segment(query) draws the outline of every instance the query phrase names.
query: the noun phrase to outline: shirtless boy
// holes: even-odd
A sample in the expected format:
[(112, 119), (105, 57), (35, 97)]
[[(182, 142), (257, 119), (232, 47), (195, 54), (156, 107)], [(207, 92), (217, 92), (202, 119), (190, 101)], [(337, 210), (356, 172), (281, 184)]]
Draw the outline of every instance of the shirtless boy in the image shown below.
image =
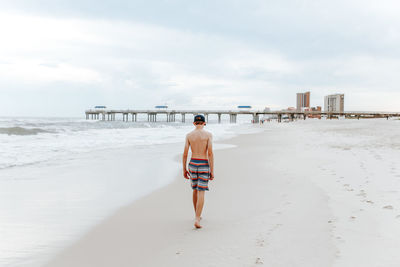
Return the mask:
[[(214, 162), (212, 146), (212, 134), (203, 129), (206, 124), (205, 119), (203, 115), (195, 115), (193, 124), (196, 128), (194, 130), (187, 134), (183, 156), (183, 177), (191, 180), (191, 186), (193, 190), (193, 202), (195, 213), (195, 221), (194, 226), (197, 228), (201, 228), (200, 222), (204, 201), (204, 194), (207, 189), (208, 192), (208, 181), (214, 179)], [(191, 148), (192, 156), (187, 169), (187, 160), (189, 147)]]

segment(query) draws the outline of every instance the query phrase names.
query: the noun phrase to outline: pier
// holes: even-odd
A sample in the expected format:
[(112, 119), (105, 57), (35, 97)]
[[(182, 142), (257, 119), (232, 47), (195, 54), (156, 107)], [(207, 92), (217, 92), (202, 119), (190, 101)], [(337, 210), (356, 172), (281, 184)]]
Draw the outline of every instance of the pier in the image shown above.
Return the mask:
[(147, 115), (147, 122), (157, 122), (157, 115), (166, 115), (166, 122), (175, 122), (177, 117), (178, 117), (183, 124), (186, 120), (186, 115), (196, 115), (201, 114), (205, 116), (207, 123), (209, 115), (217, 115), (218, 119), (218, 123), (221, 123), (222, 115), (229, 116), (230, 123), (237, 123), (237, 117), (241, 115), (248, 115), (252, 116), (252, 121), (257, 124), (260, 120), (260, 116), (269, 115), (273, 116), (279, 123), (285, 118), (291, 121), (297, 119), (301, 119), (305, 120), (310, 117), (325, 117), (328, 119), (335, 119), (339, 117), (344, 117), (348, 119), (385, 118), (400, 117), (400, 112), (332, 112), (310, 111), (263, 111), (241, 110), (160, 110), (156, 109), (150, 110), (119, 110), (91, 109), (85, 111), (86, 119), (108, 121), (116, 121), (116, 115), (122, 115), (122, 120), (128, 122), (128, 121), (137, 122), (138, 114), (142, 114)]

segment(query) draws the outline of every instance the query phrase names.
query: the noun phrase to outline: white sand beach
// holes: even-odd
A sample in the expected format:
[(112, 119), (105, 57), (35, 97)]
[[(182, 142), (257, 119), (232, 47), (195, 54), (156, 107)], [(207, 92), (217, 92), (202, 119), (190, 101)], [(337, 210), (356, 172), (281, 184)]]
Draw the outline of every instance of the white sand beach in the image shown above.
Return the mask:
[(89, 231), (79, 240), (61, 252), (45, 265), (53, 267), (126, 266), (351, 266), (400, 266), (400, 257), (397, 252), (400, 245), (400, 178), (398, 129), (400, 121), (373, 120), (355, 121), (317, 121), (307, 120), (288, 124), (266, 123), (262, 133), (241, 135), (225, 142), (237, 147), (215, 151), (215, 180), (210, 183), (210, 192), (207, 192), (201, 229), (195, 230), (193, 226), (194, 215), (191, 200), (191, 190), (187, 180), (180, 176), (181, 170), (176, 170), (177, 176), (173, 182), (119, 210)]

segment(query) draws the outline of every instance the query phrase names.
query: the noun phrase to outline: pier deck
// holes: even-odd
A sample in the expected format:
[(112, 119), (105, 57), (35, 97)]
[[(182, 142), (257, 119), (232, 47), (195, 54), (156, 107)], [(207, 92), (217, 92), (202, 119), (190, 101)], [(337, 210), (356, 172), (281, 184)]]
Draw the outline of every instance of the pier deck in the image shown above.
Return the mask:
[(149, 110), (102, 110), (92, 109), (84, 111), (87, 119), (114, 121), (117, 114), (122, 114), (122, 121), (129, 121), (129, 114), (131, 117), (131, 121), (136, 122), (138, 114), (147, 114), (147, 121), (152, 122), (157, 122), (157, 115), (165, 114), (168, 122), (175, 122), (177, 114), (179, 116), (184, 124), (187, 115), (195, 115), (202, 114), (206, 117), (206, 121), (208, 121), (208, 115), (218, 115), (218, 123), (221, 123), (221, 119), (222, 115), (229, 115), (230, 123), (236, 123), (238, 115), (250, 115), (253, 117), (252, 121), (257, 124), (260, 120), (260, 116), (266, 115), (270, 115), (279, 121), (280, 123), (285, 116), (290, 120), (299, 119), (304, 119), (312, 117), (315, 118), (327, 117), (329, 119), (344, 117), (350, 119), (377, 118), (384, 118), (388, 119), (392, 117), (400, 117), (400, 112), (331, 112), (309, 111), (263, 111), (241, 110), (155, 110), (157, 109)]

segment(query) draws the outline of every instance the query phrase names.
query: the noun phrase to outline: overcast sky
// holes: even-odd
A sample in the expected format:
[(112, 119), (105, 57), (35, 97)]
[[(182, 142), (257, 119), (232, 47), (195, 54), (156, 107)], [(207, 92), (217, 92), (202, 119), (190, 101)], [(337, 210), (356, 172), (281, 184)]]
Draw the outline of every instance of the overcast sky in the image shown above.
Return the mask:
[(278, 109), (295, 106), (296, 92), (311, 91), (311, 106), (323, 105), (323, 96), (334, 93), (345, 93), (345, 110), (373, 110), (400, 111), (400, 2), (393, 0), (372, 1), (368, 0), (298, 0), (260, 1), (212, 0), (193, 1), (187, 0), (142, 1), (122, 0), (42, 0), (34, 1), (14, 0), (7, 3), (0, 1), (0, 116), (83, 116), (85, 109), (98, 105), (105, 105), (110, 108), (147, 108), (166, 103), (172, 108), (231, 108), (237, 105), (252, 105), (257, 108), (269, 107)]

